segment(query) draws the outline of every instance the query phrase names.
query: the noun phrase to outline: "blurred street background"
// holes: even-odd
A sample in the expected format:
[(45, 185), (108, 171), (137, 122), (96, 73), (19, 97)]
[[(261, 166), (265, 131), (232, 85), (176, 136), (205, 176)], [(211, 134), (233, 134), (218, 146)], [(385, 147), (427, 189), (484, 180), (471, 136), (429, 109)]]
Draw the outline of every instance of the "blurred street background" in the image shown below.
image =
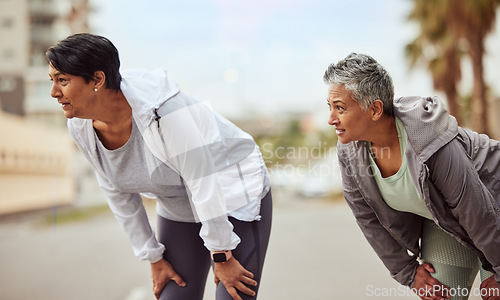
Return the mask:
[[(27, 299), (76, 300), (101, 299), (112, 300), (153, 300), (149, 263), (137, 261), (116, 221), (107, 208), (103, 206), (74, 211), (63, 209), (58, 212), (58, 222), (54, 219), (55, 213), (50, 211), (31, 213), (3, 218), (0, 222), (0, 239), (2, 243), (0, 250), (0, 299), (7, 300)], [(340, 198), (306, 198), (295, 195), (285, 189), (277, 188), (273, 190), (274, 202), (274, 222), (258, 299), (269, 300), (390, 299), (417, 299), (411, 292), (394, 281), (366, 241), (357, 226), (346, 204)], [(215, 286), (210, 272), (204, 300), (215, 300)], [(154, 202), (146, 202), (151, 221), (155, 223)], [(480, 300), (478, 296), (469, 299)]]
[[(261, 149), (271, 175), (275, 203), (273, 232), (260, 293), (263, 300), (392, 298), (402, 298), (404, 292), (390, 276), (364, 239), (342, 197), (340, 176), (336, 162), (336, 135), (327, 124), (326, 88), (322, 81), (324, 69), (353, 52), (370, 54), (387, 68), (394, 81), (396, 96), (439, 96), (462, 126), (500, 139), (500, 24), (496, 21), (500, 0), (393, 0), (381, 1), (359, 0), (171, 0), (167, 1), (97, 0), (0, 0), (0, 299), (120, 299), (133, 300), (152, 299), (149, 266), (135, 258), (97, 185), (92, 171), (71, 140), (61, 108), (51, 96), (45, 50), (62, 38), (77, 32), (90, 32), (108, 37), (119, 50), (123, 69), (140, 67), (167, 69), (185, 92), (205, 101), (255, 138)], [(154, 202), (145, 199), (151, 221), (155, 225)], [(213, 284), (207, 284), (206, 300), (213, 299)]]

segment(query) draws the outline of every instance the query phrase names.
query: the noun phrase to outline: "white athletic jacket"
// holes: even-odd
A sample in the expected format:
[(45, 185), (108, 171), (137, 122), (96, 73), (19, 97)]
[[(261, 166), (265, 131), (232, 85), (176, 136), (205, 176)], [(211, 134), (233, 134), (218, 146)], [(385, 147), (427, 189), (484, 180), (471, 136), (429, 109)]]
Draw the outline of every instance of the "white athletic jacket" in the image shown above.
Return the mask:
[[(233, 250), (240, 241), (228, 219), (228, 215), (244, 221), (259, 220), (260, 206), (261, 200), (269, 190), (269, 182), (267, 170), (258, 146), (254, 142), (252, 137), (215, 112), (205, 103), (201, 103), (182, 93), (177, 85), (165, 71), (130, 70), (122, 74), (121, 90), (132, 108), (132, 115), (148, 148), (156, 158), (178, 173), (184, 181), (196, 220), (202, 223), (200, 234), (209, 250)], [(123, 193), (114, 187), (99, 164), (96, 152), (96, 143), (92, 120), (74, 118), (68, 120), (68, 128), (76, 143), (94, 169), (100, 186), (106, 195), (111, 209), (130, 241), (134, 252), (140, 259), (154, 262), (161, 259), (165, 247), (157, 241), (144, 209), (140, 195)], [(147, 163), (150, 175), (156, 167), (157, 161)]]

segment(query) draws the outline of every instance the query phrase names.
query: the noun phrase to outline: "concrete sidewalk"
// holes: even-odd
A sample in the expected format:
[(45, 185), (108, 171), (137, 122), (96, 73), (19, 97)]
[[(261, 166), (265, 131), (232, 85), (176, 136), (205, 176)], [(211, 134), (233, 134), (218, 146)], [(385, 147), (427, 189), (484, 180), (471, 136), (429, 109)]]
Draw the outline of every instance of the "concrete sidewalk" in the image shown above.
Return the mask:
[[(62, 224), (40, 225), (41, 214), (30, 214), (0, 219), (0, 299), (7, 300), (33, 299), (54, 300), (64, 299), (81, 300), (97, 299), (136, 300), (147, 300), (154, 299), (151, 288), (149, 264), (137, 260), (116, 221), (110, 213), (103, 213), (88, 220)], [(273, 229), (261, 286), (259, 300), (314, 300), (347, 299), (419, 299), (414, 296), (405, 296), (408, 292), (391, 279), (387, 271), (371, 249), (357, 227), (349, 209), (342, 201), (334, 202), (295, 198), (279, 191), (274, 191), (275, 200)], [(213, 275), (209, 276), (204, 300), (214, 300)]]

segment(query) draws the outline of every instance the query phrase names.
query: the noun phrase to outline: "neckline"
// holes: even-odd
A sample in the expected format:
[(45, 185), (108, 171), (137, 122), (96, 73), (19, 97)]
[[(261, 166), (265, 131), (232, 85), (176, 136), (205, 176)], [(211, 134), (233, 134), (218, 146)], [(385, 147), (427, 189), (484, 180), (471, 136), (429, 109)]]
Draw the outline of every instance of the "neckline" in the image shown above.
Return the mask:
[(132, 143), (131, 141), (134, 136), (137, 129), (136, 130), (136, 125), (134, 120), (132, 117), (132, 127), (130, 136), (128, 140), (121, 146), (115, 149), (109, 149), (106, 147), (104, 145), (97, 134), (97, 133), (93, 127), (92, 127), (94, 134), (94, 136), (96, 140), (100, 147), (101, 148), (105, 150), (106, 152), (111, 153), (118, 153), (122, 151), (123, 151), (123, 149), (127, 148), (130, 143)]
[(396, 126), (399, 143), (401, 155), (401, 165), (397, 172), (392, 175), (387, 177), (383, 177), (378, 166), (377, 165), (373, 157), (373, 153), (371, 149), (371, 142), (368, 142), (368, 148), (370, 159), (371, 165), (374, 166), (374, 171), (378, 177), (388, 183), (393, 182), (401, 178), (405, 173), (407, 169), (407, 161), (405, 153), (406, 146), (405, 133), (405, 129), (401, 121), (396, 117), (395, 118)]

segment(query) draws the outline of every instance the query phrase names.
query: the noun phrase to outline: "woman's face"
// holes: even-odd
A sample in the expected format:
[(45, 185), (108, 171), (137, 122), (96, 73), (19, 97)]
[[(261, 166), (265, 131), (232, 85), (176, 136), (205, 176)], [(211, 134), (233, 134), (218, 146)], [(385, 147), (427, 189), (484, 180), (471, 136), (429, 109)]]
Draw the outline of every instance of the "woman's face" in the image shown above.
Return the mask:
[(95, 106), (95, 94), (92, 80), (87, 83), (82, 77), (62, 73), (51, 65), (49, 65), (49, 73), (52, 83), (52, 87), (50, 92), (51, 96), (56, 99), (62, 106), (66, 118), (71, 118), (75, 117), (82, 118), (92, 118), (91, 112)]
[(327, 99), (330, 110), (330, 114), (328, 124), (334, 126), (339, 140), (342, 144), (346, 144), (352, 141), (368, 140), (367, 132), (372, 122), (370, 110), (364, 111), (360, 106), (352, 97), (351, 92), (345, 89), (343, 85), (338, 86), (330, 86), (328, 90), (328, 99)]

